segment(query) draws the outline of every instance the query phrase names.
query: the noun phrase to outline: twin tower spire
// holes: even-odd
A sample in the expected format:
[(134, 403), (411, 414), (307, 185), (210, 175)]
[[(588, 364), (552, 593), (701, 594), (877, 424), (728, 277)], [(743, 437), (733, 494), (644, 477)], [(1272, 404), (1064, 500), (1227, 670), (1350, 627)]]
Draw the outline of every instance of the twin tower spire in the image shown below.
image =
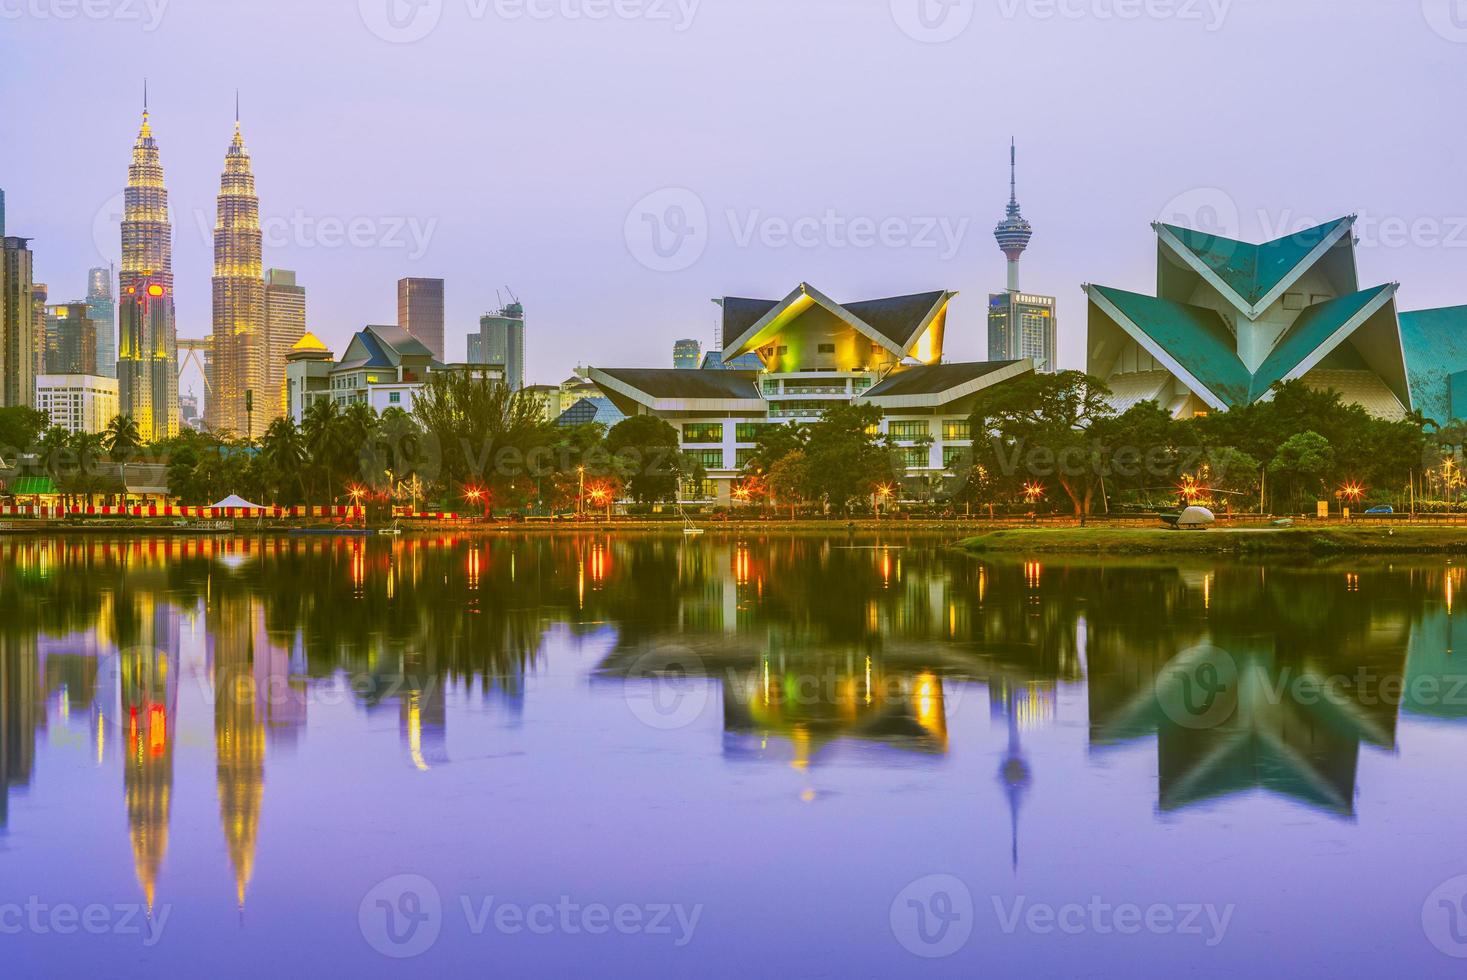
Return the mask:
[[(235, 92), (234, 133), (225, 155), (213, 233), (212, 322), (210, 368), (205, 379), (207, 426), (214, 432), (255, 439), (276, 415), (279, 401), (269, 369), (259, 204), (250, 159), (242, 134), (239, 91)], [(130, 168), (123, 232), (122, 297), (149, 297), (152, 309), (135, 311), (133, 336), (124, 335), (120, 360), (132, 360), (133, 384), (121, 383), (122, 413), (133, 415), (148, 438), (177, 435), (179, 423), (177, 388), (177, 341), (173, 311), (170, 226), (162, 169), (150, 119), (148, 84), (144, 79), (142, 123)]]

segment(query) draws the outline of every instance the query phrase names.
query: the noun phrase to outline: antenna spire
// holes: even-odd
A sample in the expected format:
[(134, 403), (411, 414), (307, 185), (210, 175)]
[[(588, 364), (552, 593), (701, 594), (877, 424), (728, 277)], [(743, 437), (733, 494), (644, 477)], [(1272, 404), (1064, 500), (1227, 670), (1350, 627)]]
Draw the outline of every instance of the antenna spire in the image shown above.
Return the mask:
[(1017, 203), (1016, 198), (1016, 144), (1014, 139), (1011, 135), (1011, 203)]
[(235, 123), (237, 129), (240, 125), (240, 96), (238, 87), (236, 88), (235, 97)]

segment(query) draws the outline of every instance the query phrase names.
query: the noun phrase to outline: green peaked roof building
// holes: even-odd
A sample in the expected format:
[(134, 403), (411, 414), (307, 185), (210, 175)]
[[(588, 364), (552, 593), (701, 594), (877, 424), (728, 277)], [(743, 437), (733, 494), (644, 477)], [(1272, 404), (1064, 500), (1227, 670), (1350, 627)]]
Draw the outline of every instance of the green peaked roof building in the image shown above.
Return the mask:
[(1413, 391), (1395, 303), (1396, 283), (1360, 288), (1351, 231), (1355, 218), (1351, 215), (1262, 244), (1252, 244), (1163, 223), (1153, 224), (1159, 243), (1155, 297), (1097, 285), (1084, 286), (1089, 300), (1087, 370), (1110, 384), (1118, 411), (1151, 399), (1180, 418), (1267, 400), (1275, 383), (1299, 379), (1314, 387), (1338, 390), (1346, 402), (1360, 404), (1377, 417), (1402, 419), (1413, 408)]

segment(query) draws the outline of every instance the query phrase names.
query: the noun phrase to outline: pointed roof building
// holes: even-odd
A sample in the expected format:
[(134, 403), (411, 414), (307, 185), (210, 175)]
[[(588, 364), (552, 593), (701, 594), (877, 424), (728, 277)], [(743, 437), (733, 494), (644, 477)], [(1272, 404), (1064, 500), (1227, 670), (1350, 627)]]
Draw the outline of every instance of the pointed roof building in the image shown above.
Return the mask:
[(1413, 402), (1395, 302), (1396, 283), (1360, 289), (1351, 230), (1353, 215), (1258, 245), (1161, 223), (1153, 225), (1158, 238), (1157, 296), (1089, 284), (1088, 371), (1109, 383), (1117, 410), (1151, 399), (1179, 418), (1267, 401), (1275, 384), (1300, 379), (1312, 387), (1338, 390), (1345, 402), (1359, 404), (1378, 417), (1399, 420), (1411, 410)]

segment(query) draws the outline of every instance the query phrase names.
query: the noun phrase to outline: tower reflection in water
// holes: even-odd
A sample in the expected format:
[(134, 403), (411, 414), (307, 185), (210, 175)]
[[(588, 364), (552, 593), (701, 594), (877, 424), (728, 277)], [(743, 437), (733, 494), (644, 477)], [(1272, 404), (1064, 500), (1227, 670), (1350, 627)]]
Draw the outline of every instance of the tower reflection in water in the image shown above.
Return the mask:
[[(1156, 806), (1173, 812), (1242, 793), (1263, 793), (1346, 818), (1353, 816), (1361, 750), (1394, 751), (1402, 712), (1432, 723), (1457, 724), (1467, 715), (1467, 689), (1450, 697), (1458, 669), (1461, 572), (1453, 566), (1265, 568), (1241, 564), (1164, 565), (978, 561), (918, 537), (636, 538), (586, 535), (372, 541), (241, 539), (209, 541), (0, 538), (0, 831), (16, 818), (12, 794), (54, 774), (36, 774), (41, 735), (72, 738), (97, 765), (121, 765), (127, 830), (140, 891), (151, 905), (166, 885), (180, 724), (211, 711), (218, 818), (238, 904), (243, 907), (260, 862), (259, 837), (270, 816), (269, 768), (314, 719), (307, 705), (327, 687), (347, 691), (349, 709), (393, 718), (401, 749), (394, 763), (429, 773), (452, 765), (449, 730), (467, 709), (520, 724), (546, 636), (615, 639), (590, 664), (593, 697), (613, 697), (675, 669), (709, 684), (725, 760), (810, 772), (836, 758), (862, 765), (936, 764), (958, 750), (991, 752), (994, 784), (1010, 808), (1012, 861), (1020, 860), (1020, 811), (1045, 774), (1031, 743), (1063, 715), (1084, 705), (1092, 754), (1154, 740), (1157, 756)], [(1233, 669), (1229, 711), (1200, 726), (1167, 710), (1208, 651), (1223, 651)], [(992, 741), (982, 746), (956, 744), (954, 720), (987, 693)], [(707, 726), (692, 725), (656, 738), (705, 738)], [(202, 630), (198, 664), (181, 653)]]

